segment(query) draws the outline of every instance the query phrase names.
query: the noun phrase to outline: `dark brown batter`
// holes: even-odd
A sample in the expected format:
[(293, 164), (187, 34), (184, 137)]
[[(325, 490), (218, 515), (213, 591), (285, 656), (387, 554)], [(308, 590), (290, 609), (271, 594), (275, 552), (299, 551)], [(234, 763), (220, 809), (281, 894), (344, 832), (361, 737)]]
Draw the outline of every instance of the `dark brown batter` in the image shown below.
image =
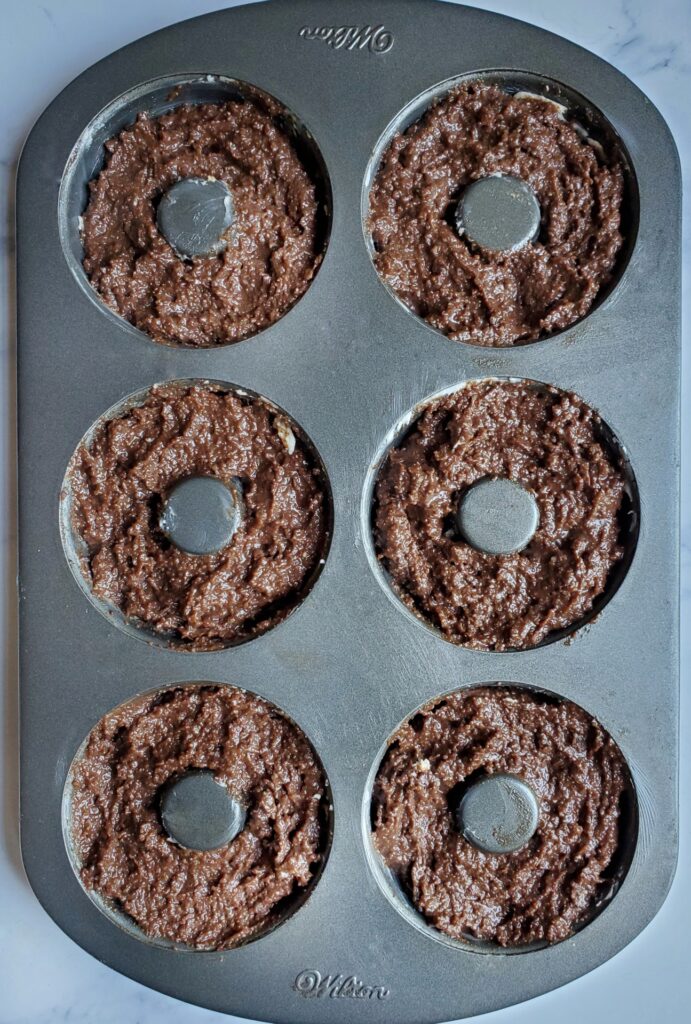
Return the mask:
[[(212, 649), (248, 639), (282, 620), (306, 593), (328, 548), (329, 513), (326, 482), (303, 440), (293, 433), (286, 419), (261, 400), (244, 397), (209, 386), (172, 384), (153, 387), (142, 404), (100, 426), (90, 444), (76, 452), (70, 471), (73, 527), (86, 546), (83, 571), (96, 596), (118, 607), (128, 617), (179, 645), (197, 649)], [(238, 480), (242, 488), (244, 509), (238, 527), (229, 544), (214, 554), (191, 555), (171, 544), (158, 525), (163, 498), (177, 481), (196, 475), (216, 477), (228, 485)]]
[[(587, 920), (614, 880), (610, 868), (620, 845), (620, 806), (629, 777), (619, 748), (595, 720), (571, 702), (553, 702), (527, 692), (493, 686), (457, 692), (416, 715), (395, 734), (376, 777), (373, 798), (374, 843), (388, 867), (394, 871), (416, 907), (435, 928), (456, 939), (472, 937), (510, 947), (538, 941), (559, 942)], [(517, 775), (531, 786), (541, 805), (538, 829), (526, 845), (512, 854), (491, 854), (480, 851), (457, 830), (454, 813), (467, 781), (498, 772)]]
[[(73, 841), (83, 883), (130, 916), (147, 935), (202, 948), (226, 949), (277, 923), (290, 900), (314, 881), (328, 842), (325, 777), (315, 754), (302, 732), (264, 700), (233, 687), (184, 686), (128, 703), (103, 718), (90, 734), (84, 753), (74, 768), (71, 807)], [(162, 788), (190, 770), (210, 770), (247, 809), (246, 825), (230, 843), (216, 850), (200, 851), (180, 847), (167, 836), (160, 821), (159, 805)]]
[[(512, 96), (497, 86), (475, 82), (455, 88), (403, 134), (396, 135), (384, 156), (371, 192), (370, 223), (378, 271), (402, 300), (414, 312), (453, 339), (489, 346), (505, 346), (531, 341), (569, 326), (588, 312), (601, 289), (609, 282), (621, 244), (620, 218), (623, 190), (622, 167), (616, 158), (603, 163), (599, 152), (554, 104), (526, 94)], [(457, 234), (452, 224), (457, 201), (468, 183), (493, 174), (512, 175), (530, 184), (541, 206), (542, 224), (538, 240), (510, 253), (481, 250)]]
[[(620, 543), (620, 515), (626, 480), (601, 441), (599, 417), (575, 395), (527, 382), (485, 381), (471, 384), (429, 405), (397, 448), (392, 450), (383, 465), (375, 491), (375, 536), (378, 553), (399, 595), (415, 612), (441, 630), (449, 640), (475, 648), (501, 650), (526, 648), (542, 642), (552, 631), (571, 627), (584, 617), (607, 586), (610, 571), (625, 553)], [(524, 486), (536, 498), (540, 523), (530, 543), (518, 552), (495, 556), (476, 549), (462, 539), (453, 521), (465, 489), (487, 477), (507, 478)]]
[[(185, 105), (155, 119), (141, 113), (133, 125), (106, 143), (107, 166), (90, 185), (90, 198), (83, 220), (84, 268), (94, 287), (111, 308), (159, 342), (203, 347), (236, 342), (267, 327), (283, 316), (308, 287), (321, 261), (325, 235), (324, 212), (317, 198), (315, 186), (278, 119), (278, 108), (258, 99), (214, 104)], [(232, 194), (236, 217), (227, 235), (229, 243), (222, 255), (181, 260), (156, 227), (157, 201), (174, 182), (187, 177), (212, 177), (225, 182)]]

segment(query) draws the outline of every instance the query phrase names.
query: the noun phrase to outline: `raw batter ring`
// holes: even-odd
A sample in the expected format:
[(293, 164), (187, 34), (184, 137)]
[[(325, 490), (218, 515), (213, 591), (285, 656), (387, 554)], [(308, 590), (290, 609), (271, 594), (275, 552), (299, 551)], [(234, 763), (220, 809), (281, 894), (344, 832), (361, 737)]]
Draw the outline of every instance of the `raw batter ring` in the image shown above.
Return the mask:
[[(372, 769), (363, 807), (363, 826), (370, 868), (388, 899), (410, 924), (443, 943), (490, 953), (522, 953), (561, 941), (590, 923), (616, 895), (632, 862), (638, 835), (638, 805), (635, 787), (623, 754), (609, 734), (583, 708), (552, 693), (511, 683), (466, 688), (434, 699), (412, 714), (387, 741)], [(506, 771), (529, 784), (539, 799), (538, 829), (523, 848), (508, 854), (487, 854), (461, 835), (455, 813), (463, 794), (479, 779)], [(435, 876), (445, 869), (453, 885), (447, 886)], [(603, 834), (601, 846), (595, 833), (598, 826)]]
[[(328, 243), (332, 202), (328, 172), (314, 139), (296, 115), (267, 93), (247, 83), (219, 75), (182, 75), (149, 80), (112, 101), (84, 130), (70, 156), (59, 195), (59, 229), (64, 254), (76, 280), (89, 299), (120, 326), (174, 347), (215, 347), (253, 337), (284, 316), (304, 294), (319, 269)], [(200, 125), (190, 127), (188, 144), (157, 162), (133, 159), (132, 133), (140, 116), (146, 118), (143, 136), (153, 139), (161, 120), (184, 107), (243, 111), (253, 104), (263, 125), (255, 142), (267, 135), (276, 148), (275, 165), (292, 169), (304, 186), (305, 202), (301, 204), (296, 188), (280, 189), (274, 205), (267, 204), (266, 168), (242, 166), (242, 132), (249, 133), (249, 126), (233, 131), (213, 145), (203, 146), (193, 138)], [(156, 228), (156, 207), (163, 191), (181, 177), (211, 175), (215, 169), (239, 188), (235, 220), (226, 234), (230, 241), (227, 253), (192, 261), (179, 258)], [(133, 219), (133, 208), (110, 202), (106, 178), (100, 188), (98, 178), (114, 160), (112, 141), (117, 152), (114, 185), (122, 178), (140, 183), (145, 194)], [(90, 274), (85, 273), (84, 229), (93, 184), (94, 213), (91, 252), (86, 254)], [(122, 220), (126, 230), (110, 245), (102, 238), (106, 214)], [(278, 283), (292, 254), (303, 278), (284, 288)], [(247, 235), (260, 210), (262, 240), (253, 242)], [(173, 128), (157, 130), (164, 148), (172, 146)], [(179, 315), (183, 306), (192, 311), (191, 319)], [(249, 300), (253, 287), (257, 296), (253, 307)], [(160, 181), (152, 182), (154, 169)]]
[[(224, 382), (193, 379), (172, 381), (133, 394), (100, 417), (82, 439), (67, 468), (60, 498), (60, 528), (65, 555), (76, 582), (97, 610), (134, 638), (185, 651), (215, 650), (249, 641), (284, 620), (305, 599), (324, 567), (332, 534), (332, 500), (327, 474), (317, 450), (293, 418), (265, 398)], [(188, 475), (214, 476), (229, 484), (240, 481), (245, 509), (236, 531), (227, 547), (207, 555), (193, 555), (174, 547), (160, 530), (157, 518), (168, 490)], [(209, 409), (196, 410), (176, 434), (176, 403), (208, 394)], [(109, 432), (120, 426), (126, 430), (129, 419), (133, 422), (132, 452), (113, 457), (124, 437), (107, 451)], [(199, 458), (185, 438), (192, 426), (200, 438), (209, 437), (215, 453)], [(255, 440), (235, 438), (227, 417), (239, 428), (244, 418)], [(136, 437), (137, 416), (151, 436)], [(262, 581), (258, 559), (263, 558), (269, 575)], [(110, 506), (103, 490), (105, 479), (111, 480)], [(280, 516), (281, 502), (287, 502), (285, 530)], [(133, 556), (143, 568), (138, 573), (130, 563)], [(215, 412), (224, 417), (220, 429), (214, 421)], [(169, 473), (165, 462), (174, 457), (175, 466)], [(175, 451), (186, 468), (182, 472)], [(164, 607), (158, 595), (167, 596)]]
[[(598, 614), (616, 593), (634, 557), (639, 527), (639, 502), (636, 481), (625, 451), (607, 424), (578, 397), (540, 382), (489, 378), (468, 381), (462, 388), (426, 400), (405, 418), (372, 478), (372, 563), (382, 583), (416, 618), (451, 642), (481, 650), (523, 650), (560, 640), (576, 631)], [(476, 550), (459, 535), (454, 519), (460, 498), (474, 483), (495, 477), (510, 479), (531, 491), (539, 507), (540, 525), (525, 549), (497, 556)], [(507, 449), (492, 439), (495, 415), (503, 410), (509, 418)], [(572, 504), (571, 523), (559, 504), (560, 494)], [(533, 426), (521, 421), (529, 414), (536, 417)], [(559, 592), (568, 583), (573, 594)]]
[[(409, 311), (454, 340), (479, 345), (502, 347), (525, 344), (554, 336), (589, 315), (611, 295), (624, 274), (637, 238), (639, 208), (638, 187), (630, 158), (619, 135), (599, 110), (568, 86), (540, 75), (511, 71), (490, 71), (464, 75), (433, 87), (407, 105), (383, 135), (369, 164), (363, 195), (364, 232), (372, 259), (386, 287)], [(488, 87), (518, 109), (516, 97), (527, 99), (526, 110), (538, 125), (540, 110), (555, 139), (564, 134), (570, 147), (591, 146), (583, 183), (591, 192), (592, 214), (586, 204), (580, 217), (592, 220), (593, 242), (577, 238), (584, 224), (576, 225), (572, 238), (563, 223), (570, 197), (557, 193), (555, 181), (569, 172), (569, 159), (550, 176), (542, 173), (544, 161), (531, 152), (533, 131), (522, 142), (518, 131), (513, 151), (505, 136), (493, 137), (493, 122), (485, 123), (480, 115), (470, 117), (466, 133), (448, 129), (449, 149), (431, 152), (424, 135), (430, 118), (453, 105), (455, 95)], [(536, 242), (514, 252), (495, 254), (479, 249), (457, 235), (453, 216), (464, 185), (482, 176), (494, 174), (512, 174), (531, 183), (543, 206), (540, 231)], [(443, 181), (445, 159), (453, 161), (455, 139), (473, 132), (466, 169), (452, 169), (449, 192)], [(595, 254), (602, 265), (598, 282), (588, 283), (586, 271)], [(485, 134), (488, 138), (490, 153), (480, 160), (475, 151)], [(609, 238), (599, 225), (605, 209), (613, 225)], [(379, 185), (388, 174), (379, 207), (374, 203)], [(536, 296), (541, 287), (549, 297), (541, 305)], [(428, 274), (421, 268), (426, 258), (431, 263)], [(417, 194), (415, 188), (419, 179), (424, 183)], [(417, 247), (412, 259), (405, 251)], [(593, 185), (593, 174), (603, 179)], [(415, 210), (421, 217), (416, 229)]]
[[(64, 839), (73, 870), (90, 899), (109, 919), (139, 939), (166, 947), (204, 951), (228, 949), (258, 939), (288, 919), (304, 904), (319, 880), (329, 852), (333, 830), (331, 792), (321, 761), (301, 729), (269, 701), (230, 685), (188, 683), (144, 693), (110, 711), (94, 726), (75, 756), (67, 776), (62, 807)], [(247, 818), (242, 829), (227, 846), (207, 851), (183, 848), (167, 836), (160, 818), (160, 796), (167, 784), (189, 771), (210, 771), (246, 808)], [(200, 733), (210, 740), (208, 752), (198, 747)], [(274, 878), (276, 892), (266, 897), (266, 888)]]

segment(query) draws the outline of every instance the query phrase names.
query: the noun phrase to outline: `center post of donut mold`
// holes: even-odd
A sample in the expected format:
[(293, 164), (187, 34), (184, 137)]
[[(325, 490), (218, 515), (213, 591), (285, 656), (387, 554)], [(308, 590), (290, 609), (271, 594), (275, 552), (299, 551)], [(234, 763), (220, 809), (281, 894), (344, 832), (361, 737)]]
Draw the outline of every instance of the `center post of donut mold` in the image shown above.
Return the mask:
[(533, 190), (524, 180), (513, 176), (495, 174), (471, 182), (464, 190), (457, 205), (455, 217), (457, 233), (480, 247), (496, 251), (514, 251), (537, 239), (541, 222), (541, 209)]
[(226, 234), (234, 219), (234, 206), (231, 192), (225, 182), (212, 178), (188, 177), (176, 181), (162, 196), (157, 208), (157, 226), (159, 230), (178, 255), (184, 258), (202, 257), (219, 255), (227, 246)]
[(228, 844), (242, 831), (246, 817), (245, 809), (214, 776), (212, 772), (200, 770), (186, 773), (163, 789), (160, 800), (160, 814), (163, 827), (171, 839), (179, 845), (193, 850), (206, 851), (217, 849)]
[(518, 776), (506, 773), (498, 773), (485, 776), (468, 787), (455, 810), (457, 826), (465, 838), (479, 849), (487, 853), (498, 854), (512, 853), (524, 847), (536, 831), (539, 820), (539, 802), (532, 788)]
[(505, 478), (485, 478), (468, 488), (461, 497), (456, 518), (461, 535), (472, 547), (489, 554), (508, 554), (523, 549), (531, 540), (538, 527), (539, 515), (537, 504), (532, 494), (518, 483)]
[(230, 487), (215, 477), (193, 476), (182, 480), (174, 485), (165, 500), (159, 520), (159, 525), (170, 541), (178, 548), (190, 554), (199, 555), (211, 554), (225, 547), (232, 539), (240, 523), (242, 502), (239, 481)]

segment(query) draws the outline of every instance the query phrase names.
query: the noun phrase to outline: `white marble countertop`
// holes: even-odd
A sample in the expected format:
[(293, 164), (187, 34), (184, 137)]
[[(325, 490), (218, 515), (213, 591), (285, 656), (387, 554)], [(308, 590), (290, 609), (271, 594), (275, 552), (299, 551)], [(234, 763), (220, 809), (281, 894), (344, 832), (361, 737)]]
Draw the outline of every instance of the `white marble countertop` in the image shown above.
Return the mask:
[[(186, 1005), (149, 990), (111, 971), (74, 945), (41, 910), (24, 877), (19, 850), (17, 812), (16, 666), (13, 652), (14, 612), (14, 414), (13, 209), (14, 168), (21, 144), (36, 117), (59, 90), (87, 66), (126, 43), (165, 25), (223, 7), (223, 0), (12, 0), (0, 6), (0, 175), (6, 211), (1, 222), (0, 277), (3, 293), (0, 350), (0, 616), (5, 627), (0, 633), (4, 669), (0, 838), (0, 1024), (206, 1024), (221, 1024), (235, 1019)], [(679, 868), (671, 894), (653, 923), (626, 949), (606, 965), (566, 987), (525, 1004), (479, 1018), (486, 1024), (573, 1024), (585, 1020), (613, 1024), (659, 1021), (674, 1024), (686, 1020), (691, 999), (691, 972), (688, 961), (688, 919), (691, 906), (691, 751), (691, 701), (683, 695), (691, 664), (691, 501), (685, 503), (683, 522), (682, 669), (682, 843)], [(685, 0), (481, 0), (469, 4), (509, 14), (561, 34), (612, 62), (647, 93), (669, 122), (680, 150), (687, 194), (691, 194), (691, 4)], [(689, 382), (689, 311), (687, 302), (685, 325), (686, 362), (683, 405), (687, 410), (683, 436), (690, 441), (691, 386)], [(691, 227), (687, 217), (684, 240), (686, 295), (691, 293)], [(688, 495), (688, 471), (684, 483)]]

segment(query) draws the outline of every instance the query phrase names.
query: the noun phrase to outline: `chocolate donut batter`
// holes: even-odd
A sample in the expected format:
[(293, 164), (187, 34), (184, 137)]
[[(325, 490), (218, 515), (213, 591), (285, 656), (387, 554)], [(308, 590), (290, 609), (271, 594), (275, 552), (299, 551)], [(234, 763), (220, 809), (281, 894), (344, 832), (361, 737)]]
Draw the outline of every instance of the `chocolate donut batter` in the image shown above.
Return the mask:
[[(105, 716), (93, 730), (72, 774), (71, 831), (82, 882), (131, 917), (147, 935), (201, 948), (227, 949), (278, 923), (293, 898), (313, 883), (328, 843), (326, 783), (319, 761), (303, 733), (263, 699), (231, 687), (189, 686), (172, 689), (130, 702)], [(216, 850), (200, 851), (179, 847), (164, 831), (158, 811), (162, 788), (190, 770), (210, 770), (247, 809), (246, 825), (229, 844)]]
[[(490, 381), (474, 382), (426, 407), (404, 440), (388, 454), (375, 488), (375, 540), (378, 554), (403, 602), (453, 642), (484, 650), (526, 649), (543, 641), (551, 632), (574, 626), (591, 610), (595, 599), (605, 590), (611, 570), (622, 557), (620, 514), (626, 486), (624, 473), (602, 443), (599, 416), (574, 395), (529, 382)], [(516, 481), (532, 493), (539, 509), (539, 525), (531, 541), (521, 551), (500, 555), (484, 553), (463, 540), (454, 521), (463, 492), (478, 480), (497, 477)]]
[[(538, 941), (559, 942), (587, 921), (617, 876), (612, 864), (620, 848), (620, 807), (629, 776), (620, 750), (599, 724), (577, 705), (506, 687), (485, 687), (460, 691), (419, 712), (395, 734), (380, 767), (373, 792), (373, 841), (387, 866), (395, 873), (415, 906), (435, 928), (456, 939), (474, 938), (512, 947)], [(456, 829), (454, 812), (468, 783), (498, 771), (517, 775), (530, 785), (540, 802), (538, 829), (526, 845), (511, 854), (483, 854)]]
[[(325, 217), (314, 184), (279, 119), (280, 107), (258, 97), (244, 101), (181, 106), (155, 119), (141, 113), (134, 124), (106, 143), (107, 159), (104, 169), (90, 185), (90, 198), (83, 219), (84, 268), (95, 289), (109, 306), (156, 341), (193, 346), (211, 346), (238, 341), (265, 328), (283, 316), (307, 288), (321, 262), (325, 239)], [(178, 180), (190, 177), (212, 177), (227, 183), (232, 195), (236, 218), (226, 234), (228, 245), (221, 255), (182, 260), (157, 229), (156, 207), (163, 193)]]
[[(619, 225), (624, 183), (621, 164), (614, 156), (605, 159), (576, 126), (565, 119), (555, 104), (527, 94), (510, 95), (495, 85), (472, 82), (455, 88), (404, 133), (396, 135), (385, 154), (371, 191), (369, 224), (375, 249), (375, 263), (383, 278), (411, 310), (453, 339), (488, 346), (507, 346), (530, 341), (566, 328), (588, 312), (601, 289), (609, 282), (622, 241)], [(541, 206), (542, 221), (539, 239), (513, 252), (482, 250), (457, 233), (453, 225), (456, 204), (464, 188), (477, 179), (497, 174), (517, 177), (530, 184)]]
[[(128, 617), (168, 639), (175, 645), (197, 650), (212, 649), (249, 639), (282, 620), (304, 596), (328, 549), (329, 505), (326, 482), (303, 440), (294, 434), (287, 420), (265, 402), (208, 386), (171, 384), (153, 387), (142, 404), (101, 425), (88, 445), (77, 450), (68, 473), (73, 527), (86, 548), (82, 569), (95, 596), (119, 608)], [(158, 525), (164, 497), (176, 482), (195, 475), (216, 477), (227, 485), (239, 480), (243, 495), (243, 513), (230, 543), (216, 553), (192, 555), (172, 545)]]

